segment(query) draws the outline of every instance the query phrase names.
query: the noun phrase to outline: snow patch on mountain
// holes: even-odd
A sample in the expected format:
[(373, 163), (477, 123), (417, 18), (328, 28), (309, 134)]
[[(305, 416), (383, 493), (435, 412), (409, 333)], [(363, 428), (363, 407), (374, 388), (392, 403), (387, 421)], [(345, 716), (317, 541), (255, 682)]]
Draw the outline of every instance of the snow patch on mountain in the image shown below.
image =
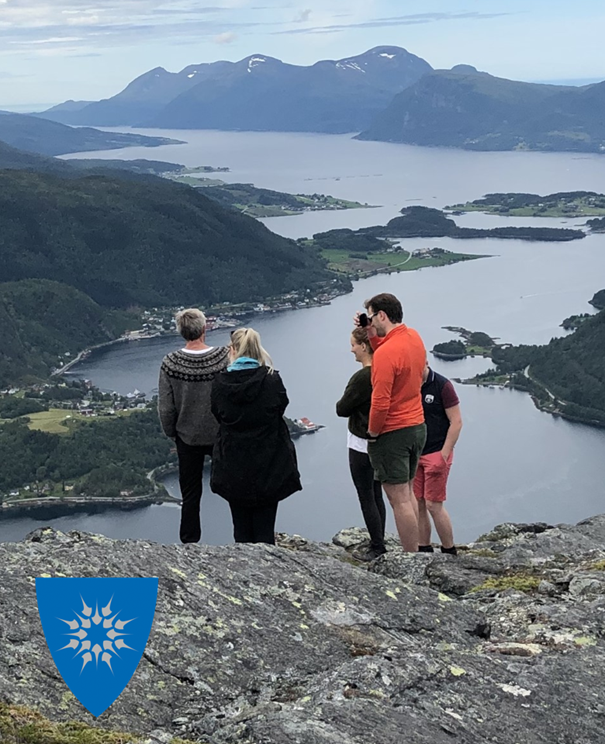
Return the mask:
[(266, 59), (263, 57), (251, 57), (248, 63), (248, 72), (252, 72), (250, 71), (259, 64), (266, 63)]
[[(361, 68), (357, 63), (349, 61), (345, 61), (343, 62), (338, 62), (336, 65), (337, 68), (342, 69), (354, 69), (364, 73), (367, 72)], [(368, 63), (363, 63), (366, 64)]]

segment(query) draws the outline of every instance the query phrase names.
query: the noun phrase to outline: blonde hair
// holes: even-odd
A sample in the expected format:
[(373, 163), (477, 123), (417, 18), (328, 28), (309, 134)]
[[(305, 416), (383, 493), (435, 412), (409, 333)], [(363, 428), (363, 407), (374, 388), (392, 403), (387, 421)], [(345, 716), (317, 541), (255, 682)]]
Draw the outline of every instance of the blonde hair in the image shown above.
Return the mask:
[(231, 334), (231, 346), (234, 352), (235, 359), (242, 357), (248, 357), (257, 360), (261, 365), (269, 368), (272, 373), (274, 369), (272, 359), (261, 344), (260, 334), (252, 328), (243, 328), (235, 330)]
[(195, 341), (202, 337), (206, 329), (206, 318), (203, 312), (195, 308), (189, 308), (178, 312), (175, 316), (176, 326), (177, 330), (186, 341)]

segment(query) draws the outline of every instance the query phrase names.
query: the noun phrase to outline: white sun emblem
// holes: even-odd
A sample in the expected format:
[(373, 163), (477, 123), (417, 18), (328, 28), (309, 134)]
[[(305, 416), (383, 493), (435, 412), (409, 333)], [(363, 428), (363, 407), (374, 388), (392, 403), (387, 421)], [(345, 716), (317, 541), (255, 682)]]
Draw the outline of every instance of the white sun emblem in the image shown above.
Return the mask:
[(109, 600), (106, 606), (101, 608), (100, 615), (97, 601), (94, 615), (91, 607), (87, 606), (81, 596), (83, 607), (81, 613), (73, 612), (77, 619), (71, 620), (58, 619), (67, 624), (72, 632), (64, 634), (73, 637), (68, 644), (58, 650), (72, 649), (76, 651), (73, 659), (81, 655), (82, 664), (81, 673), (88, 663), (92, 662), (94, 654), (97, 669), (100, 657), (102, 663), (106, 664), (113, 673), (111, 663), (114, 657), (120, 658), (118, 650), (136, 650), (126, 644), (120, 636), (130, 635), (121, 632), (128, 623), (132, 622), (135, 618), (128, 620), (117, 620), (120, 610), (112, 615), (111, 604), (113, 597)]

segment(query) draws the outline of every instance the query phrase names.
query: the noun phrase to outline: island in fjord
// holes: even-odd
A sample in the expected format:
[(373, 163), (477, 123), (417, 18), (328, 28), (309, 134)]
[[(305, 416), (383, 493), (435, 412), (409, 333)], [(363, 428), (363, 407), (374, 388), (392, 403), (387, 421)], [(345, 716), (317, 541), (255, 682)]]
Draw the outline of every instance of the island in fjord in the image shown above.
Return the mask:
[(436, 344), (430, 352), (438, 359), (449, 361), (462, 359), (468, 356), (477, 356), (490, 357), (495, 346), (497, 345), (495, 340), (487, 334), (483, 332), (473, 332), (461, 327), (447, 326), (443, 328), (460, 336), (463, 340), (452, 340)]
[[(473, 212), (511, 216), (550, 217), (559, 217), (564, 218), (594, 216), (605, 216), (605, 195), (590, 191), (576, 191), (574, 192), (561, 192), (543, 196), (529, 193), (490, 193), (481, 198), (461, 204), (446, 207), (445, 209), (454, 213)], [(599, 226), (589, 223), (589, 227), (594, 230)]]

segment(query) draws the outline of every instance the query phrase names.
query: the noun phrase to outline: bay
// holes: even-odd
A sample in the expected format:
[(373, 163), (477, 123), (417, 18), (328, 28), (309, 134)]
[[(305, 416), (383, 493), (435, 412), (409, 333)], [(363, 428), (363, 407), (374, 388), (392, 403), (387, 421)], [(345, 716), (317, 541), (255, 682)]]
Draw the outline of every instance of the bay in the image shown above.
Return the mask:
[[(356, 368), (348, 347), (352, 316), (372, 294), (387, 290), (402, 298), (408, 323), (420, 331), (428, 348), (452, 337), (441, 326), (454, 325), (483, 331), (511, 343), (544, 343), (563, 332), (559, 325), (565, 316), (591, 310), (586, 301), (605, 286), (605, 235), (594, 235), (572, 244), (485, 240), (418, 239), (405, 242), (411, 249), (430, 246), (493, 256), (447, 267), (374, 277), (355, 283), (353, 293), (336, 299), (330, 306), (254, 318), (253, 322), (281, 372), (291, 400), (289, 416), (306, 416), (327, 428), (298, 440), (297, 448), (304, 489), (279, 506), (278, 529), (325, 541), (344, 526), (363, 524), (347, 467), (345, 422), (336, 418), (333, 406)], [(381, 206), (377, 209), (306, 213), (301, 216), (263, 220), (270, 229), (292, 238), (328, 229), (384, 223), (409, 203), (440, 207), (498, 191), (550, 192), (576, 190), (605, 191), (605, 161), (598, 155), (515, 153), (478, 153), (354, 141), (351, 137), (302, 134), (140, 131), (189, 140), (187, 145), (79, 155), (83, 157), (167, 159), (191, 165), (227, 165), (232, 170), (219, 178), (297, 193), (319, 192)], [(603, 510), (605, 431), (559, 420), (535, 409), (529, 396), (515, 391), (458, 386), (465, 423), (451, 476), (448, 502), (458, 542), (467, 541), (503, 521), (574, 522)], [(74, 371), (102, 388), (128, 392), (136, 388), (150, 392), (156, 388), (159, 363), (166, 352), (179, 346), (177, 337), (122, 344), (90, 357)], [(59, 518), (49, 522), (58, 529), (82, 529), (121, 538), (134, 537), (170, 543), (177, 540), (179, 509), (174, 506), (155, 506), (131, 512), (116, 511)], [(208, 491), (207, 483), (203, 503), (203, 540), (214, 545), (231, 541), (231, 531), (226, 504)], [(463, 225), (487, 227), (505, 224), (573, 225), (584, 220), (537, 220), (471, 214), (457, 219)], [(467, 377), (489, 366), (484, 359), (470, 359), (433, 365), (449, 377)], [(0, 522), (0, 540), (17, 540), (42, 522), (24, 518)], [(224, 343), (225, 332), (212, 335), (212, 343)], [(177, 493), (176, 478), (171, 477), (167, 486)]]

